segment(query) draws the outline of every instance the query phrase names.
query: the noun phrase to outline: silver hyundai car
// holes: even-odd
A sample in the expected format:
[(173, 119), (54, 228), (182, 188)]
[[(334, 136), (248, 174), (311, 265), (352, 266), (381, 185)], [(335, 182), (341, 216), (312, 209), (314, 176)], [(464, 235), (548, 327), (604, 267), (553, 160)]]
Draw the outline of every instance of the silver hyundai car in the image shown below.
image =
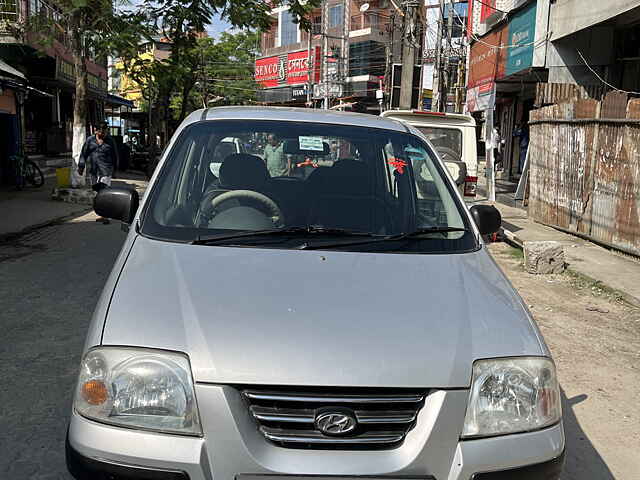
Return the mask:
[[(94, 312), (80, 367), (66, 449), (68, 470), (78, 479), (240, 480), (335, 479), (436, 480), (559, 479), (565, 450), (560, 393), (553, 360), (526, 306), (490, 256), (482, 237), (500, 229), (500, 215), (491, 205), (466, 207), (453, 179), (427, 139), (413, 127), (382, 117), (305, 109), (230, 107), (196, 111), (181, 124), (162, 158), (140, 206), (136, 191), (116, 187), (100, 191), (93, 204), (97, 214), (122, 221), (129, 233)], [(242, 145), (241, 151), (222, 150), (228, 137)]]

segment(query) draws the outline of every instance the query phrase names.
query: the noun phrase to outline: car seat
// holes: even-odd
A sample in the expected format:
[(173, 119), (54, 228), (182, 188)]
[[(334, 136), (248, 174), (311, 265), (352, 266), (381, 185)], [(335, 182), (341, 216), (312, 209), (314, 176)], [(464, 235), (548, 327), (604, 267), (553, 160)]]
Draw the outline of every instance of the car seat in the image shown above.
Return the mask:
[(388, 210), (384, 202), (376, 197), (374, 179), (368, 165), (362, 161), (351, 159), (342, 159), (322, 173), (316, 172), (310, 180), (313, 197), (308, 216), (309, 225), (320, 225), (327, 228), (343, 228), (351, 230), (379, 233), (385, 233), (391, 222)]
[(270, 176), (264, 161), (258, 156), (242, 153), (235, 153), (227, 156), (223, 161), (219, 173), (219, 180), (213, 184), (203, 193), (200, 207), (199, 224), (206, 223), (211, 215), (211, 203), (213, 199), (222, 194), (232, 190), (249, 190), (256, 191), (260, 193), (267, 193), (266, 183)]

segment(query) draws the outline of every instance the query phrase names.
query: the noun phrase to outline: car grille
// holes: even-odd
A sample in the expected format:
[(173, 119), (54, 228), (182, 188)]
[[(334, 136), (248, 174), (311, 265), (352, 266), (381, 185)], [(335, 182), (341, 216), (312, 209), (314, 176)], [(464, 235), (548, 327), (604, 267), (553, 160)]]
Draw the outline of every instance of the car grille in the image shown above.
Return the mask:
[[(406, 435), (415, 425), (418, 413), (423, 406), (426, 395), (426, 391), (392, 391), (376, 389), (299, 389), (295, 390), (273, 389), (258, 389), (252, 388), (242, 389), (242, 395), (248, 403), (251, 415), (257, 422), (261, 433), (267, 440), (287, 448), (334, 449), (386, 449), (398, 447), (403, 441)], [(326, 434), (317, 424), (317, 420), (324, 415), (332, 414), (346, 415), (355, 421), (355, 427), (351, 432)]]

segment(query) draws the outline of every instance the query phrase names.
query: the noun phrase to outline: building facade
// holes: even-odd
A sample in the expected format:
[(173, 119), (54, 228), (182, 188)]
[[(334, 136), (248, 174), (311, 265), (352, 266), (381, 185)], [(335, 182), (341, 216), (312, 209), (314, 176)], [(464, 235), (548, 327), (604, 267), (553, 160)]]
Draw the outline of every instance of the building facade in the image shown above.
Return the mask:
[[(62, 37), (54, 39), (50, 45), (44, 46), (36, 42), (34, 36), (27, 32), (19, 38), (13, 33), (24, 25), (29, 17), (39, 15), (55, 19), (61, 16), (61, 12), (54, 3), (41, 0), (3, 0), (0, 4), (0, 59), (18, 70), (24, 75), (28, 86), (23, 103), (24, 128), (22, 146), (26, 154), (56, 154), (70, 151), (71, 147), (75, 77), (73, 58)], [(104, 118), (104, 106), (107, 96), (107, 74), (105, 61), (95, 58), (87, 62), (88, 78), (88, 127), (95, 125)]]
[(636, 92), (640, 92), (640, 0), (608, 0), (604, 2), (587, 2), (572, 0), (558, 0), (550, 5), (549, 46), (546, 64), (549, 72), (549, 83), (565, 83), (583, 86), (598, 86)]
[[(608, 0), (604, 2), (588, 2), (575, 0), (473, 0), (469, 5), (471, 19), (468, 32), (470, 44), (469, 69), (467, 84), (467, 110), (486, 125), (489, 112), (491, 125), (497, 127), (503, 140), (502, 155), (505, 178), (517, 177), (522, 165), (519, 139), (513, 135), (528, 119), (530, 110), (560, 100), (563, 90), (553, 85), (573, 85), (578, 87), (584, 97), (600, 99), (606, 91), (613, 90), (640, 92), (640, 0)], [(536, 98), (537, 84), (549, 84), (544, 99)]]
[[(497, 151), (499, 157), (494, 159), (498, 167), (497, 178), (515, 179), (520, 175), (524, 160), (522, 147), (526, 141), (522, 136), (522, 127), (529, 121), (529, 112), (534, 108), (537, 84), (548, 81), (547, 56), (550, 0), (474, 0), (470, 5), (469, 52), (466, 107), (482, 127), (481, 139), (486, 140), (485, 144)], [(493, 132), (498, 132), (500, 140), (496, 143)]]
[(26, 78), (21, 72), (0, 60), (0, 184), (12, 183), (14, 174), (10, 160), (12, 156), (20, 153), (23, 104), (26, 92)]
[[(140, 108), (145, 96), (146, 82), (138, 80), (127, 74), (124, 62), (120, 59), (115, 59), (110, 63), (109, 74), (109, 89), (110, 93), (118, 95), (127, 100), (133, 102), (136, 108)], [(171, 54), (171, 42), (167, 39), (161, 36), (157, 36), (152, 39), (140, 42), (138, 60), (143, 63), (157, 61), (163, 61), (169, 58)]]
[(273, 21), (270, 29), (261, 34), (261, 55), (255, 62), (255, 79), (259, 86), (258, 100), (266, 104), (308, 106), (324, 106), (328, 108), (347, 108), (359, 111), (379, 112), (380, 107), (378, 91), (389, 73), (387, 69), (389, 50), (396, 14), (392, 3), (388, 0), (327, 0), (311, 14), (313, 24), (310, 32), (302, 31), (285, 5), (270, 11)]

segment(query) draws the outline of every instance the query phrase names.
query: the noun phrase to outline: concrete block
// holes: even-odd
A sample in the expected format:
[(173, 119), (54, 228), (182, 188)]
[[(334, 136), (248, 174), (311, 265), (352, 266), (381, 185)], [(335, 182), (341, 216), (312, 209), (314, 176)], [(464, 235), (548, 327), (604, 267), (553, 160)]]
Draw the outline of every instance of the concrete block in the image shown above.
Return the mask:
[(93, 200), (96, 195), (96, 192), (90, 189), (84, 188), (68, 188), (60, 187), (54, 189), (52, 193), (52, 199), (55, 200), (70, 203), (89, 205), (93, 205)]
[(566, 267), (563, 247), (561, 243), (554, 241), (525, 241), (523, 245), (525, 262), (525, 269), (528, 273), (535, 274), (555, 274), (562, 273)]

